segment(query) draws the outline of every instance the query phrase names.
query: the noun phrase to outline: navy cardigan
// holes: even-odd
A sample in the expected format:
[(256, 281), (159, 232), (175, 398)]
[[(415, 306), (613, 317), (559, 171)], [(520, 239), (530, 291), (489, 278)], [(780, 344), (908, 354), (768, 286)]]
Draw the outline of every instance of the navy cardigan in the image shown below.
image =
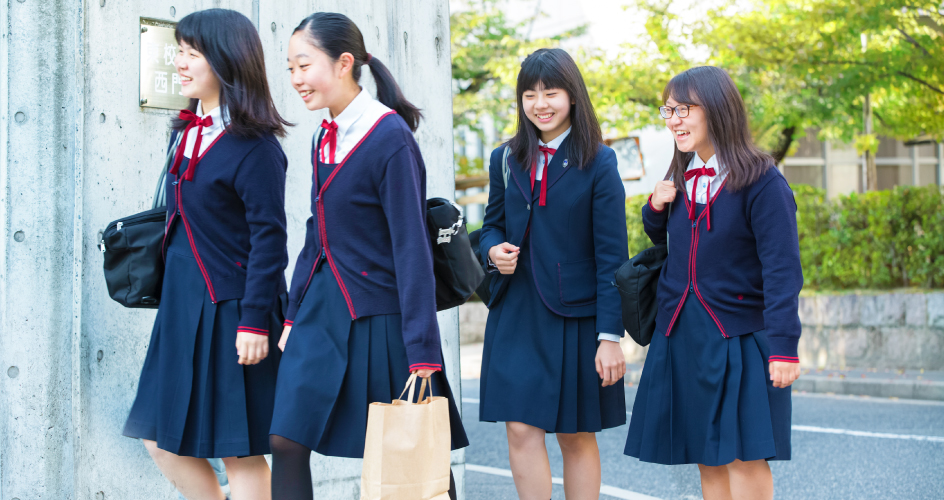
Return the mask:
[(287, 160), (278, 141), (271, 134), (255, 139), (240, 138), (224, 132), (205, 152), (196, 168), (192, 181), (181, 180), (190, 162), (184, 157), (178, 176), (168, 173), (166, 182), (168, 221), (166, 235), (175, 223), (182, 223), (213, 302), (235, 299), (241, 299), (238, 331), (267, 335), (269, 331), (269, 318), (278, 296), (286, 290), (284, 270), (288, 263), (286, 224), (284, 201)]
[[(694, 222), (688, 219), (689, 198), (683, 191), (677, 191), (675, 201), (684, 200), (685, 205), (675, 206), (669, 218), (667, 210), (657, 211), (649, 203), (642, 208), (644, 229), (654, 244), (665, 244), (668, 230), (669, 254), (661, 273), (657, 295), (659, 308), (656, 321), (656, 330), (669, 336), (685, 300), (695, 297), (703, 304), (725, 337), (733, 337), (766, 329), (771, 349), (770, 361), (798, 362), (797, 346), (801, 331), (798, 313), (798, 296), (803, 284), (798, 241), (795, 199), (787, 181), (777, 169), (771, 167), (757, 182), (736, 192), (722, 187), (713, 199), (709, 213), (704, 209)], [(707, 229), (706, 216), (711, 216), (711, 231)]]
[[(568, 160), (569, 135), (562, 143), (553, 156), (543, 178), (548, 183), (546, 205), (538, 206), (539, 189), (531, 190), (529, 170), (523, 170), (511, 154), (508, 158), (509, 177), (506, 189), (502, 169), (503, 145), (492, 152), (489, 167), (490, 184), (489, 199), (480, 239), (481, 258), (487, 259), (489, 249), (506, 241), (520, 247), (528, 237), (535, 287), (542, 301), (549, 310), (563, 317), (596, 317), (597, 332), (623, 335), (619, 292), (612, 284), (617, 268), (628, 259), (627, 232), (625, 214), (625, 194), (614, 151), (602, 144), (592, 163), (582, 169)], [(491, 307), (501, 300), (514, 300), (503, 293), (512, 275), (495, 274), (491, 282)]]
[[(441, 369), (442, 357), (439, 330), (436, 315), (435, 286), (430, 237), (426, 227), (426, 171), (418, 145), (404, 120), (392, 111), (379, 119), (371, 130), (320, 185), (314, 177), (311, 198), (312, 217), (307, 220), (305, 244), (297, 260), (292, 280), (286, 324), (291, 325), (306, 292), (319, 293), (308, 289), (311, 279), (318, 266), (327, 266), (336, 278), (346, 301), (351, 319), (386, 314), (401, 314), (403, 335), (410, 369)], [(312, 149), (313, 177), (317, 175), (317, 154)]]

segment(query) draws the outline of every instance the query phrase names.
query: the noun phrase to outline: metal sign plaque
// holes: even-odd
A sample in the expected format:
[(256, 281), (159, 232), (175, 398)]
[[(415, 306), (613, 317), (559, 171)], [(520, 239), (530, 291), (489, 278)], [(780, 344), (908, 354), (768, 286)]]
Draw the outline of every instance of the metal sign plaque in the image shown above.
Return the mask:
[(179, 110), (188, 107), (189, 98), (182, 96), (180, 78), (174, 66), (174, 60), (178, 47), (175, 37), (176, 23), (144, 18), (140, 18), (140, 91), (139, 102), (141, 107)]
[(631, 136), (614, 140), (609, 144), (616, 154), (618, 162), (618, 169), (623, 181), (631, 181), (640, 180), (645, 174), (643, 159), (640, 147), (640, 142), (638, 137)]

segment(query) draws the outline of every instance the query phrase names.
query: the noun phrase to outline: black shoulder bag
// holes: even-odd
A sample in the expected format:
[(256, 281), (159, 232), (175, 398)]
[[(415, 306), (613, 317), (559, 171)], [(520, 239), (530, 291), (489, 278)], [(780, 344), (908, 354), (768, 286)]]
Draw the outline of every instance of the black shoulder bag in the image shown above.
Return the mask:
[(437, 312), (464, 304), (473, 294), (485, 278), (485, 272), (474, 252), (464, 220), (458, 207), (445, 198), (432, 198), (427, 201), (427, 224), (432, 244), (433, 266), (436, 284), (436, 294)]
[(103, 231), (100, 247), (104, 260), (103, 266), (106, 285), (111, 298), (126, 307), (133, 308), (157, 308), (159, 304), (163, 279), (164, 265), (162, 249), (165, 232), (166, 214), (165, 177), (176, 150), (178, 135), (175, 131), (172, 135), (163, 169), (155, 191), (152, 209), (113, 221)]
[[(622, 320), (624, 328), (633, 340), (640, 346), (646, 346), (650, 343), (655, 330), (655, 324), (658, 307), (657, 300), (657, 293), (660, 275), (668, 254), (668, 232), (666, 243), (647, 248), (622, 265), (616, 272), (614, 285), (620, 292)], [(670, 219), (672, 203), (668, 203), (669, 217)]]

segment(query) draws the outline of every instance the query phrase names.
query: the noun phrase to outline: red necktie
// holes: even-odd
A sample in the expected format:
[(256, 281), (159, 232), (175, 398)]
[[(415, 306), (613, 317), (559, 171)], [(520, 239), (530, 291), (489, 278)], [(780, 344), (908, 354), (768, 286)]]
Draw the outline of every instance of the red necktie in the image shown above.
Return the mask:
[[(327, 131), (323, 138), (323, 142), (321, 155), (323, 163), (334, 164), (337, 145), (337, 134), (338, 126), (336, 122), (328, 122), (327, 120), (323, 120), (321, 127)], [(327, 146), (328, 150), (328, 155), (325, 155), (324, 150)]]
[[(686, 171), (684, 180), (688, 181), (694, 178), (693, 186), (691, 194), (691, 202), (689, 210), (689, 220), (696, 220), (695, 212), (696, 196), (696, 192), (698, 188), (698, 181), (701, 176), (713, 177), (717, 174), (714, 168), (708, 168), (704, 167)], [(710, 231), (710, 206), (712, 201), (710, 179), (707, 185), (706, 208), (707, 230)]]
[(202, 132), (204, 127), (212, 126), (213, 122), (212, 117), (208, 115), (201, 118), (194, 113), (188, 110), (182, 110), (179, 115), (179, 118), (189, 122), (185, 130), (181, 141), (175, 156), (174, 162), (169, 172), (176, 176), (178, 173), (183, 158), (188, 136), (191, 129), (197, 127), (197, 136), (192, 153), (191, 159), (187, 169), (183, 176), (183, 180), (188, 181), (192, 181), (195, 169), (200, 159), (200, 149), (202, 141)]
[[(544, 154), (544, 171), (539, 202), (540, 206), (546, 206), (546, 197), (548, 180), (549, 155), (553, 155), (556, 154), (556, 149), (549, 148), (545, 146), (540, 146), (538, 151)], [(531, 189), (533, 193), (537, 172), (537, 161), (535, 161), (532, 167), (531, 176)]]

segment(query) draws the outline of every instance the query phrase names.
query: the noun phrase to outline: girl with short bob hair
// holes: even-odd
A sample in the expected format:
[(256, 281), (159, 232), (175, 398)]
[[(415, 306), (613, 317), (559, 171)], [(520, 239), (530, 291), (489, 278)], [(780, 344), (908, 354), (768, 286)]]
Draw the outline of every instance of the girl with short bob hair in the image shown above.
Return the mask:
[(659, 182), (641, 212), (646, 232), (654, 244), (669, 244), (668, 258), (660, 274), (656, 327), (639, 384), (624, 453), (655, 464), (699, 464), (703, 495), (706, 500), (773, 498), (773, 482), (767, 460), (790, 460), (791, 407), (790, 386), (799, 375), (797, 344), (801, 333), (797, 299), (802, 283), (794, 195), (770, 157), (752, 144), (745, 107), (735, 84), (724, 70), (708, 66), (693, 68), (674, 77), (666, 87), (660, 111), (676, 140), (676, 151), (666, 180)]
[[(327, 109), (331, 120), (324, 120), (312, 141), (312, 216), (307, 223), (305, 243), (296, 263), (280, 347), (284, 350), (276, 394), (276, 410), (270, 431), (273, 454), (272, 498), (298, 500), (313, 499), (310, 457), (313, 450), (325, 456), (363, 458), (369, 404), (397, 399), (411, 374), (430, 379), (435, 392), (449, 399), (452, 449), (468, 446), (454, 397), (444, 373), (436, 309), (432, 251), (425, 221), (426, 193), (426, 169), (413, 133), (422, 115), (403, 95), (384, 63), (367, 52), (361, 32), (351, 20), (342, 14), (321, 12), (304, 19), (290, 37), (287, 60), (293, 86), (309, 111)], [(377, 87), (377, 100), (358, 84), (364, 66), (370, 70)]]
[(602, 134), (580, 71), (570, 56), (562, 49), (539, 49), (523, 61), (517, 83), (518, 122), (515, 137), (491, 153), (489, 199), (480, 239), (480, 249), (493, 273), (480, 381), (480, 421), (506, 422), (510, 463), (520, 499), (546, 500), (551, 497), (552, 479), (545, 442), (545, 433), (556, 433), (564, 459), (564, 489), (568, 499), (599, 499), (601, 483), (601, 467), (595, 432), (625, 424), (626, 416), (622, 379), (626, 364), (618, 342), (623, 334), (618, 291), (610, 284), (618, 267), (629, 258), (624, 209), (625, 194), (614, 151), (602, 143)]
[(140, 438), (164, 475), (189, 499), (225, 499), (207, 458), (223, 458), (234, 500), (270, 498), (270, 472), (263, 455), (269, 453), (268, 436), (280, 355), (277, 345), (286, 301), (284, 272), (287, 262), (284, 202), (286, 159), (276, 137), (284, 135), (286, 123), (275, 109), (268, 88), (261, 42), (250, 20), (233, 10), (210, 9), (185, 16), (175, 28), (179, 49), (174, 62), (182, 81), (182, 93), (192, 101), (173, 123), (171, 147), (182, 137), (166, 179), (168, 221), (164, 242), (165, 269), (160, 303), (134, 403), (123, 431), (126, 436)]

